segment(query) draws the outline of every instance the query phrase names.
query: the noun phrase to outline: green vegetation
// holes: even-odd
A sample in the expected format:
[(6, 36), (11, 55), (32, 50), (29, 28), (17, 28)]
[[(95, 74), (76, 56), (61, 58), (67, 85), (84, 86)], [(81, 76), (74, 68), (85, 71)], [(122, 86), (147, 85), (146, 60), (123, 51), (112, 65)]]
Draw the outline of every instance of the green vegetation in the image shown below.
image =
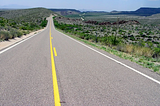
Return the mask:
[(145, 16), (128, 15), (124, 14), (118, 15), (113, 15), (115, 14), (111, 15), (110, 13), (104, 12), (81, 12), (83, 13), (75, 14), (71, 14), (64, 17), (70, 18), (79, 19), (83, 18), (85, 21), (92, 20), (100, 22), (115, 22), (117, 21), (117, 17), (121, 20), (136, 20), (140, 22), (141, 24), (146, 25), (159, 25), (160, 21), (160, 14), (154, 14), (153, 16), (149, 16), (143, 17)]
[(40, 26), (45, 27), (46, 27), (48, 21), (47, 21), (45, 17), (44, 19), (40, 25)]
[(31, 32), (42, 28), (46, 26), (48, 21), (45, 19), (51, 15), (49, 14), (55, 14), (51, 11), (43, 8), (33, 8), (35, 9), (31, 9), (15, 10), (8, 10), (0, 12), (0, 41), (12, 39), (16, 37), (22, 37), (20, 36), (25, 35)]
[[(159, 42), (158, 37), (160, 33), (159, 33), (158, 29), (159, 27), (154, 28), (149, 25), (148, 26), (142, 25), (133, 25), (131, 24), (119, 25), (119, 28), (117, 28), (117, 25), (102, 26), (100, 25), (86, 24), (85, 22), (81, 21), (78, 19), (70, 19), (62, 17), (60, 18), (55, 16), (54, 21), (55, 27), (61, 30), (65, 33), (71, 36), (88, 44), (99, 48), (111, 53), (120, 57), (137, 63), (147, 68), (149, 68), (156, 72), (159, 72), (160, 66), (160, 47), (159, 43), (154, 43), (156, 42), (154, 41)], [(155, 34), (156, 32), (156, 35), (152, 35), (154, 31)], [(146, 39), (151, 39), (151, 41), (147, 40), (143, 40)]]
[[(100, 42), (106, 45), (113, 46), (115, 46), (121, 44), (123, 42), (120, 37), (112, 36), (114, 35), (110, 36), (104, 36), (102, 37), (93, 35), (88, 32), (90, 31), (82, 31), (82, 27), (84, 26), (79, 25), (65, 24), (61, 23), (60, 25), (58, 22), (59, 21), (54, 20), (54, 23), (57, 28), (64, 30), (64, 31), (75, 35), (82, 39), (91, 40), (93, 42)], [(86, 27), (90, 27), (92, 26), (88, 26)]]

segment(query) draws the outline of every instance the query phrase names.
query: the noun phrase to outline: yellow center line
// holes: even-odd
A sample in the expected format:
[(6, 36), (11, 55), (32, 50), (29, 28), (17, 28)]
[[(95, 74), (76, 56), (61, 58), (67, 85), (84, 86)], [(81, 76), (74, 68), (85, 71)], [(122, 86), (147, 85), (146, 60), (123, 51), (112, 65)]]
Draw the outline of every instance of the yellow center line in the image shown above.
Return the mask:
[(55, 56), (57, 56), (57, 53), (55, 47), (54, 48), (53, 47)]
[(52, 40), (51, 33), (51, 21), (50, 23), (50, 44), (51, 58), (52, 72), (53, 83), (53, 87), (54, 97), (55, 106), (61, 106), (59, 92), (57, 80), (56, 71), (55, 66), (53, 52), (52, 46), (52, 42), (51, 38)]

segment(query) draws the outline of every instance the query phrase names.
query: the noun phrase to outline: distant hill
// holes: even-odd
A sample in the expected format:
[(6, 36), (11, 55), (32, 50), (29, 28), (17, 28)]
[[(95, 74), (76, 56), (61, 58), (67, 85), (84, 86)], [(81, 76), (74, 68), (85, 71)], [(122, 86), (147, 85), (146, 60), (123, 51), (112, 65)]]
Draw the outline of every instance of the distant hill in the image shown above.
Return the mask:
[(0, 17), (6, 18), (9, 19), (13, 19), (17, 21), (21, 21), (19, 20), (24, 21), (26, 22), (27, 21), (31, 22), (29, 21), (34, 19), (39, 20), (43, 18), (48, 17), (51, 15), (49, 14), (54, 14), (54, 12), (50, 10), (43, 8), (33, 8), (29, 9), (22, 9), (12, 10), (0, 11)]
[(109, 12), (101, 11), (86, 11), (84, 12), (82, 13), (107, 13)]
[(56, 15), (53, 11), (43, 8), (33, 8), (31, 9), (26, 9), (8, 10), (8, 9), (4, 11), (2, 10), (0, 10), (0, 41), (2, 41), (12, 39), (16, 37), (20, 37), (29, 33), (32, 31), (34, 31), (42, 28), (46, 26), (48, 21), (45, 19), (51, 15), (51, 14)]
[(49, 9), (63, 16), (71, 15), (75, 15), (83, 13), (106, 13), (107, 16), (107, 14), (110, 15), (121, 15), (122, 14), (131, 15), (146, 16), (151, 16), (151, 15), (160, 13), (160, 8), (155, 8), (144, 7), (140, 8), (135, 11), (117, 11), (115, 10), (110, 12), (100, 11), (84, 11), (84, 12), (74, 9)]
[(114, 15), (115, 14), (123, 14), (132, 15), (145, 16), (151, 16), (151, 15), (160, 13), (160, 8), (151, 8), (143, 7), (141, 8), (137, 9), (139, 10), (133, 11), (122, 11), (115, 13), (111, 12), (109, 13)]
[(147, 15), (151, 15), (160, 13), (160, 8), (141, 8), (137, 10), (133, 13), (138, 14)]
[(69, 15), (79, 14), (82, 13), (78, 10), (74, 9), (48, 9), (50, 10), (64, 16)]

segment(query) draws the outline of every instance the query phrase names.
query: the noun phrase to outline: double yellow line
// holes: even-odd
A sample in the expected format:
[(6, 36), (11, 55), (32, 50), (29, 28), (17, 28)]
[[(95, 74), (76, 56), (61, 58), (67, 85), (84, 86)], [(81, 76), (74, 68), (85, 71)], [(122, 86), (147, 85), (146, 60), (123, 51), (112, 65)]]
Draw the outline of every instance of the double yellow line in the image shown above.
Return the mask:
[[(51, 20), (50, 23), (50, 44), (51, 58), (52, 71), (53, 85), (54, 98), (55, 106), (61, 106), (59, 92), (57, 80), (56, 72), (54, 59), (52, 45), (52, 40), (53, 38), (51, 36)], [(54, 47), (54, 53), (56, 57), (57, 55), (56, 50)]]

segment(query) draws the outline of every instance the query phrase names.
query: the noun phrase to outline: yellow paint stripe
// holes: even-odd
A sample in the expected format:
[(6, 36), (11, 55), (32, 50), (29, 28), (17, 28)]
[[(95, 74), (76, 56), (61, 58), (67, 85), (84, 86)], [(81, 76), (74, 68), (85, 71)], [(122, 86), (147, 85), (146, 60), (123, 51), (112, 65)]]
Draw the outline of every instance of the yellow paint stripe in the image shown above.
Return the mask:
[(53, 52), (52, 46), (52, 42), (51, 38), (52, 40), (51, 33), (51, 21), (50, 23), (50, 44), (51, 58), (52, 72), (53, 83), (53, 87), (54, 97), (55, 106), (61, 106), (59, 92), (57, 80), (56, 71), (55, 66)]
[(55, 56), (57, 56), (57, 53), (55, 47), (54, 48), (53, 47)]

